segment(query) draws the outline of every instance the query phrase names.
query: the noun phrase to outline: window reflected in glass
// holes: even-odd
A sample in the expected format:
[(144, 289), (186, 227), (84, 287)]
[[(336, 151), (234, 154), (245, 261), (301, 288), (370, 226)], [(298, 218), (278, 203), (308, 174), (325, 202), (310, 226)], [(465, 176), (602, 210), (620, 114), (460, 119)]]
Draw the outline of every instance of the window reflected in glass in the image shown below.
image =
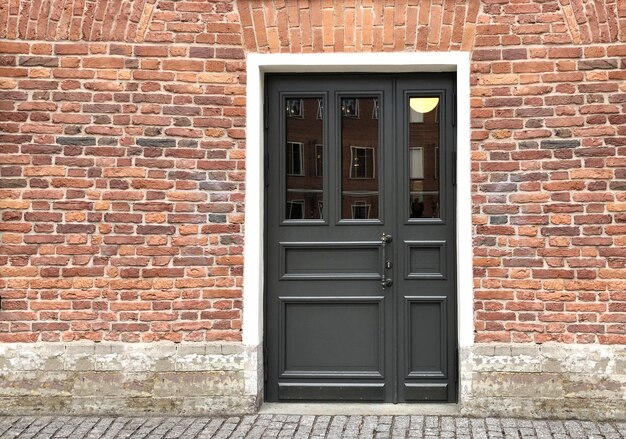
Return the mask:
[(312, 98), (289, 97), (285, 99), (286, 138), (285, 149), (286, 193), (285, 219), (323, 219), (323, 168), (324, 152), (323, 135), (324, 99), (316, 97)]
[(410, 207), (410, 218), (439, 218), (440, 195), (439, 176), (439, 97), (421, 96), (409, 98), (408, 154)]
[(379, 218), (379, 200), (378, 160), (380, 156), (379, 145), (379, 104), (377, 98), (367, 97), (341, 97), (340, 101), (341, 131), (341, 219), (367, 220)]

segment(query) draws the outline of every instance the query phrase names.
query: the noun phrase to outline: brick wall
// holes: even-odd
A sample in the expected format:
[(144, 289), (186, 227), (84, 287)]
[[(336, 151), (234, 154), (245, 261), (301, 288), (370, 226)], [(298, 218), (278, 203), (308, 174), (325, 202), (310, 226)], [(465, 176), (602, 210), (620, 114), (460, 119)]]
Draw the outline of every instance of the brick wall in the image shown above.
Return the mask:
[(1, 42), (0, 120), (2, 237), (0, 262), (2, 310), (0, 314), (0, 342), (68, 341), (80, 339), (135, 342), (163, 340), (178, 341), (241, 340), (242, 230), (243, 217), (245, 68), (233, 4), (208, 2), (112, 2), (74, 2), (74, 8), (57, 9), (63, 2), (20, 2), (20, 10), (11, 3), (8, 27), (4, 8), (0, 36), (8, 38)]
[(625, 3), (599, 2), (563, 1), (559, 2), (532, 2), (514, 5), (485, 4), (477, 31), (473, 60), (472, 118), (475, 246), (476, 341), (592, 343), (626, 344), (626, 191), (626, 129), (624, 116), (626, 65), (622, 57), (626, 52), (626, 17)]
[(135, 341), (172, 340), (240, 340), (243, 222), (245, 52), (272, 52), (466, 50), (472, 52), (472, 147), (476, 342), (544, 342), (625, 344), (626, 332), (626, 119), (623, 115), (626, 98), (626, 3), (615, 1), (550, 0), (416, 1), (289, 2), (122, 0), (100, 2), (46, 0), (0, 4), (0, 207), (2, 211), (0, 258), (0, 341), (69, 341), (79, 339)]

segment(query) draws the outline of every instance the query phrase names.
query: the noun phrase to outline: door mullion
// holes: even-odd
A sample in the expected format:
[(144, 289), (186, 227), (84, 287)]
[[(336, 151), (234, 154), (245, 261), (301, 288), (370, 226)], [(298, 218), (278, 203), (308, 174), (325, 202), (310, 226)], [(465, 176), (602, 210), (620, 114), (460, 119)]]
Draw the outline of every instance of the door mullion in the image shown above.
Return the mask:
[(328, 120), (324, 122), (327, 129), (326, 139), (328, 144), (325, 151), (327, 152), (328, 171), (325, 176), (327, 180), (327, 187), (325, 190), (328, 197), (328, 222), (331, 229), (336, 228), (338, 220), (340, 216), (340, 193), (338, 192), (340, 187), (341, 158), (340, 153), (340, 131), (337, 119), (337, 91), (333, 81), (328, 87), (327, 110)]
[(397, 111), (398, 107), (396, 90), (397, 82), (396, 75), (390, 78), (390, 91), (389, 95), (387, 124), (388, 138), (388, 175), (390, 192), (387, 196), (390, 204), (389, 208), (393, 215), (389, 222), (393, 229), (393, 234), (396, 239), (393, 248), (393, 275), (395, 283), (392, 300), (389, 301), (394, 318), (389, 331), (393, 335), (392, 339), (391, 348), (395, 355), (393, 355), (393, 403), (399, 403), (399, 372), (402, 359), (398, 354), (403, 351), (399, 345), (399, 327), (398, 322), (400, 318), (399, 313), (399, 301), (401, 296), (398, 292), (401, 284), (397, 281), (401, 275), (399, 250), (402, 242), (398, 234), (400, 230), (398, 221), (400, 220), (398, 197), (399, 192), (396, 187), (399, 170), (397, 149), (402, 137), (401, 131), (397, 129), (398, 120), (402, 113)]

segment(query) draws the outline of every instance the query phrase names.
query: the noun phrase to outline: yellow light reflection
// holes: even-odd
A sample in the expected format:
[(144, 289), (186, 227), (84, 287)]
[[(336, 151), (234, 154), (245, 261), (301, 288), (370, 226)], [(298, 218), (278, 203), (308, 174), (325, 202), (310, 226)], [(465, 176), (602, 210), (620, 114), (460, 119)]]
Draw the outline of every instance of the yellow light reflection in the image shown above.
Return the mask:
[(439, 101), (439, 97), (421, 97), (417, 98), (410, 98), (410, 108), (415, 111), (419, 113), (427, 113), (431, 111), (438, 105)]

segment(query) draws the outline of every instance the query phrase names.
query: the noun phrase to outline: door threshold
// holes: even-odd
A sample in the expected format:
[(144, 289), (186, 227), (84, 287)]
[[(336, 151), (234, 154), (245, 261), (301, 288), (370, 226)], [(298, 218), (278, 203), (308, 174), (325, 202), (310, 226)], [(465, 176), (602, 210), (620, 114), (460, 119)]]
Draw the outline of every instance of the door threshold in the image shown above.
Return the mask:
[(430, 404), (411, 404), (405, 403), (401, 404), (381, 403), (317, 403), (313, 402), (287, 403), (271, 403), (263, 402), (258, 414), (308, 415), (430, 415), (459, 416), (461, 412), (459, 404), (438, 404), (434, 403)]

